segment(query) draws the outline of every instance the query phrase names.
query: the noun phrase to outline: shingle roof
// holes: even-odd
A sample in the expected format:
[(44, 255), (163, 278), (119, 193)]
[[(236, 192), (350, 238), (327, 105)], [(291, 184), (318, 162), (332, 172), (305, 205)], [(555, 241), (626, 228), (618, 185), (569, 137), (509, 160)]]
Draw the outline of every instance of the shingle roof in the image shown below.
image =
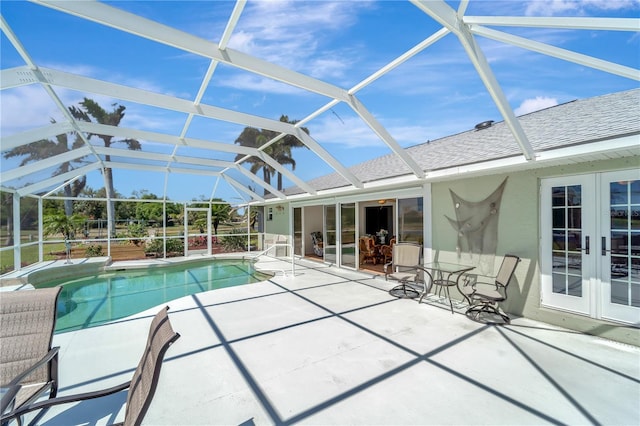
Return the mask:
[[(640, 89), (632, 90), (569, 102), (517, 117), (535, 152), (546, 151), (579, 144), (585, 144), (615, 137), (640, 133)], [(407, 148), (408, 155), (415, 159), (423, 170), (430, 171), (522, 155), (522, 152), (505, 122), (498, 122), (483, 130), (471, 130)], [(364, 182), (370, 182), (411, 174), (409, 169), (395, 154), (389, 154), (355, 165), (348, 169)], [(325, 190), (348, 186), (348, 182), (337, 173), (333, 173), (308, 181), (315, 190)], [(290, 188), (285, 191), (287, 195), (303, 193), (299, 188)]]

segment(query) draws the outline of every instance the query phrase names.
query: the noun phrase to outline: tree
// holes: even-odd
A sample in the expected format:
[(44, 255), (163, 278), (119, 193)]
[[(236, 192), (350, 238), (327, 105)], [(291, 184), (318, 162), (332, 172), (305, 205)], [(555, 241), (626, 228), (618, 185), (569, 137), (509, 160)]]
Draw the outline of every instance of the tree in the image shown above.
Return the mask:
[[(306, 145), (295, 136), (288, 134), (282, 139), (275, 143), (283, 148), (274, 151), (273, 158), (281, 164), (283, 165), (288, 164), (292, 166), (292, 170), (295, 170), (296, 163), (293, 159), (291, 152), (292, 148), (306, 147)], [(282, 114), (279, 121), (295, 125), (300, 120), (295, 120), (289, 121), (288, 116)], [(279, 171), (278, 174), (278, 183), (277, 190), (283, 190), (282, 175)], [(301, 130), (310, 135), (309, 129), (305, 127), (301, 127)]]
[[(109, 113), (97, 103), (91, 99), (85, 98), (79, 103), (80, 108), (72, 106), (68, 109), (76, 120), (88, 122), (92, 122), (92, 118), (97, 123), (113, 126), (118, 126), (125, 115), (125, 106), (116, 103), (112, 104), (113, 110)], [(106, 193), (108, 199), (107, 208), (107, 215), (111, 223), (111, 232), (114, 237), (116, 230), (115, 223), (115, 207), (113, 199), (116, 195), (114, 186), (112, 168), (104, 168), (104, 177)], [(107, 148), (116, 143), (122, 143), (126, 144), (128, 149), (133, 150), (140, 150), (141, 146), (138, 140), (129, 138), (115, 141), (112, 135), (89, 134), (88, 139), (95, 136), (101, 139)], [(105, 155), (105, 161), (110, 161), (110, 155)]]
[[(261, 130), (251, 127), (246, 127), (242, 132), (235, 142), (236, 143), (246, 147), (258, 148), (264, 144), (269, 140), (265, 134), (263, 134)], [(267, 163), (259, 157), (251, 156), (247, 161), (250, 165), (251, 163), (250, 172), (257, 175), (261, 169), (263, 173), (263, 182), (270, 184), (273, 168)], [(238, 154), (234, 161), (238, 161), (246, 156), (243, 154)], [(266, 188), (264, 193), (267, 193)]]
[(13, 223), (13, 194), (9, 192), (4, 191), (0, 191), (0, 221), (4, 227), (6, 225), (6, 239), (3, 246), (14, 246)]
[[(217, 235), (219, 223), (223, 223), (229, 220), (231, 216), (231, 207), (227, 202), (222, 204), (211, 204), (211, 212), (212, 222), (214, 229), (214, 234)], [(224, 200), (218, 199), (213, 199), (212, 201), (222, 201)]]
[[(56, 136), (54, 140), (44, 139), (16, 147), (3, 154), (6, 159), (14, 157), (24, 157), (20, 163), (20, 167), (32, 162), (39, 161), (45, 159), (79, 148), (85, 143), (75, 132), (68, 134), (64, 133)], [(76, 180), (71, 184), (64, 186), (64, 195), (69, 198), (73, 197), (77, 197), (84, 188), (86, 184), (86, 175)], [(66, 173), (73, 169), (71, 162), (63, 162), (59, 166), (53, 173), (54, 176)], [(73, 200), (67, 199), (64, 204), (65, 213), (69, 216), (73, 215)], [(69, 146), (69, 135), (75, 135), (75, 138), (71, 146)], [(51, 123), (55, 123), (55, 119), (51, 119)], [(73, 162), (80, 162), (79, 159)]]
[(104, 201), (98, 201), (94, 198), (105, 198), (106, 194), (104, 187), (98, 190), (94, 190), (90, 187), (86, 187), (82, 192), (83, 198), (75, 202), (74, 213), (83, 215), (91, 219), (97, 220), (102, 219), (106, 219), (106, 205)]
[[(219, 198), (212, 198), (211, 201), (211, 218), (212, 224), (214, 228), (214, 234), (217, 234), (217, 231), (220, 224), (228, 221), (231, 219), (232, 211), (231, 205), (227, 203), (223, 200)], [(194, 207), (199, 207), (204, 208), (208, 207), (208, 202), (207, 204), (199, 203), (194, 205)], [(202, 226), (202, 223), (198, 223), (198, 220), (194, 218), (194, 223), (198, 226)], [(206, 226), (206, 221), (204, 225)]]
[[(296, 136), (288, 134), (264, 149), (263, 152), (271, 157), (280, 164), (285, 165), (290, 165), (294, 171), (296, 164), (292, 156), (292, 148), (306, 147)], [(245, 127), (234, 143), (247, 147), (259, 148), (270, 140), (278, 136), (278, 133), (270, 130)], [(257, 175), (260, 170), (262, 170), (264, 183), (271, 184), (271, 177), (276, 174), (276, 170), (270, 165), (259, 157), (253, 156), (246, 161), (251, 164), (250, 171)], [(283, 190), (282, 174), (278, 172), (277, 190)], [(287, 115), (282, 115), (279, 121), (294, 124), (299, 120), (290, 121)], [(237, 161), (244, 158), (245, 154), (238, 154), (234, 160)], [(301, 129), (309, 135), (309, 130), (303, 126)], [(264, 192), (265, 196), (268, 192), (265, 188)]]
[(62, 234), (66, 240), (73, 239), (77, 231), (82, 228), (86, 220), (84, 216), (76, 215), (68, 216), (64, 214), (52, 214), (44, 216), (43, 221), (43, 231), (45, 235), (49, 235)]
[(246, 208), (243, 215), (243, 218), (248, 218), (250, 229), (254, 230), (257, 222), (260, 215), (259, 211), (256, 208), (252, 209)]
[[(163, 204), (154, 202), (135, 203), (135, 219), (141, 219), (148, 223), (150, 222), (162, 224), (163, 218)], [(144, 190), (132, 194), (139, 199), (148, 200), (159, 200), (160, 198), (156, 195)]]

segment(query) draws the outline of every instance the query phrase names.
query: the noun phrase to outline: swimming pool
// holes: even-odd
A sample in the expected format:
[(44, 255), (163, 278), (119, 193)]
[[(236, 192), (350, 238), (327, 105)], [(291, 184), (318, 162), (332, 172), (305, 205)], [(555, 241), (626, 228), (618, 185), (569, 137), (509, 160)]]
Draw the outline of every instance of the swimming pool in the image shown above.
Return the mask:
[(41, 284), (36, 287), (51, 287), (62, 284), (63, 288), (58, 300), (57, 316), (55, 332), (59, 333), (92, 327), (111, 321), (123, 318), (178, 298), (201, 292), (263, 281), (271, 277), (266, 274), (257, 272), (253, 262), (240, 260), (211, 260), (204, 262), (191, 262), (180, 265), (148, 267), (144, 269), (122, 270), (96, 275), (86, 276), (71, 280), (67, 279)]

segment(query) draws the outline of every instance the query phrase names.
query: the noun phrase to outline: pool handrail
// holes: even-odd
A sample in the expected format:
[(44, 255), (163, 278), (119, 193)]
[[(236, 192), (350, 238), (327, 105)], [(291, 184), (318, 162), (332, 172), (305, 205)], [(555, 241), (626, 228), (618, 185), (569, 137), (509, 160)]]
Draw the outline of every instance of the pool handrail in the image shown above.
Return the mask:
[[(291, 243), (285, 242), (276, 242), (264, 250), (258, 252), (254, 255), (248, 256), (253, 259), (257, 259), (262, 256), (266, 255), (271, 249), (281, 247), (285, 247), (289, 248), (291, 255), (291, 270), (292, 276), (295, 276), (295, 257), (293, 251), (293, 247)], [(283, 274), (286, 275), (286, 272), (282, 269)], [(243, 259), (245, 258), (247, 257), (243, 257)]]

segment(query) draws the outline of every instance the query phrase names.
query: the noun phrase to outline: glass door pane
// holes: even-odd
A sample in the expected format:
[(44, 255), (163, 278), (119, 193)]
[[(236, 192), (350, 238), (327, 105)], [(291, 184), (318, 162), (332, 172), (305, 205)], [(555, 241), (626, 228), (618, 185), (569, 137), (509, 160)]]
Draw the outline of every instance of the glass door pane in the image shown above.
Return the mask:
[(325, 224), (324, 228), (325, 232), (324, 241), (324, 261), (335, 264), (337, 260), (336, 255), (336, 209), (335, 205), (324, 206), (324, 216)]
[(552, 292), (572, 296), (581, 297), (583, 293), (582, 281), (582, 240), (581, 236), (582, 200), (582, 185), (560, 186), (551, 187), (552, 207), (552, 242), (551, 246), (553, 262), (552, 282), (553, 280)]
[(402, 199), (398, 200), (398, 242), (415, 242), (423, 245), (423, 198), (421, 197), (416, 198)]
[(607, 210), (603, 212), (601, 246), (600, 250), (603, 292), (602, 309), (604, 317), (631, 323), (640, 323), (640, 177), (638, 171), (624, 171), (603, 174), (602, 181), (602, 192)]
[(294, 255), (302, 256), (303, 251), (302, 250), (303, 237), (302, 230), (302, 208), (293, 208), (293, 223), (294, 245)]
[(594, 189), (595, 180), (593, 176), (585, 175), (559, 178), (547, 179), (542, 182), (541, 215), (541, 236), (542, 304), (548, 306), (591, 315), (592, 285), (595, 271), (594, 262), (596, 254), (595, 206)]
[(347, 204), (341, 204), (341, 220), (340, 224), (341, 234), (341, 266), (356, 268), (356, 214), (355, 203), (349, 203)]

